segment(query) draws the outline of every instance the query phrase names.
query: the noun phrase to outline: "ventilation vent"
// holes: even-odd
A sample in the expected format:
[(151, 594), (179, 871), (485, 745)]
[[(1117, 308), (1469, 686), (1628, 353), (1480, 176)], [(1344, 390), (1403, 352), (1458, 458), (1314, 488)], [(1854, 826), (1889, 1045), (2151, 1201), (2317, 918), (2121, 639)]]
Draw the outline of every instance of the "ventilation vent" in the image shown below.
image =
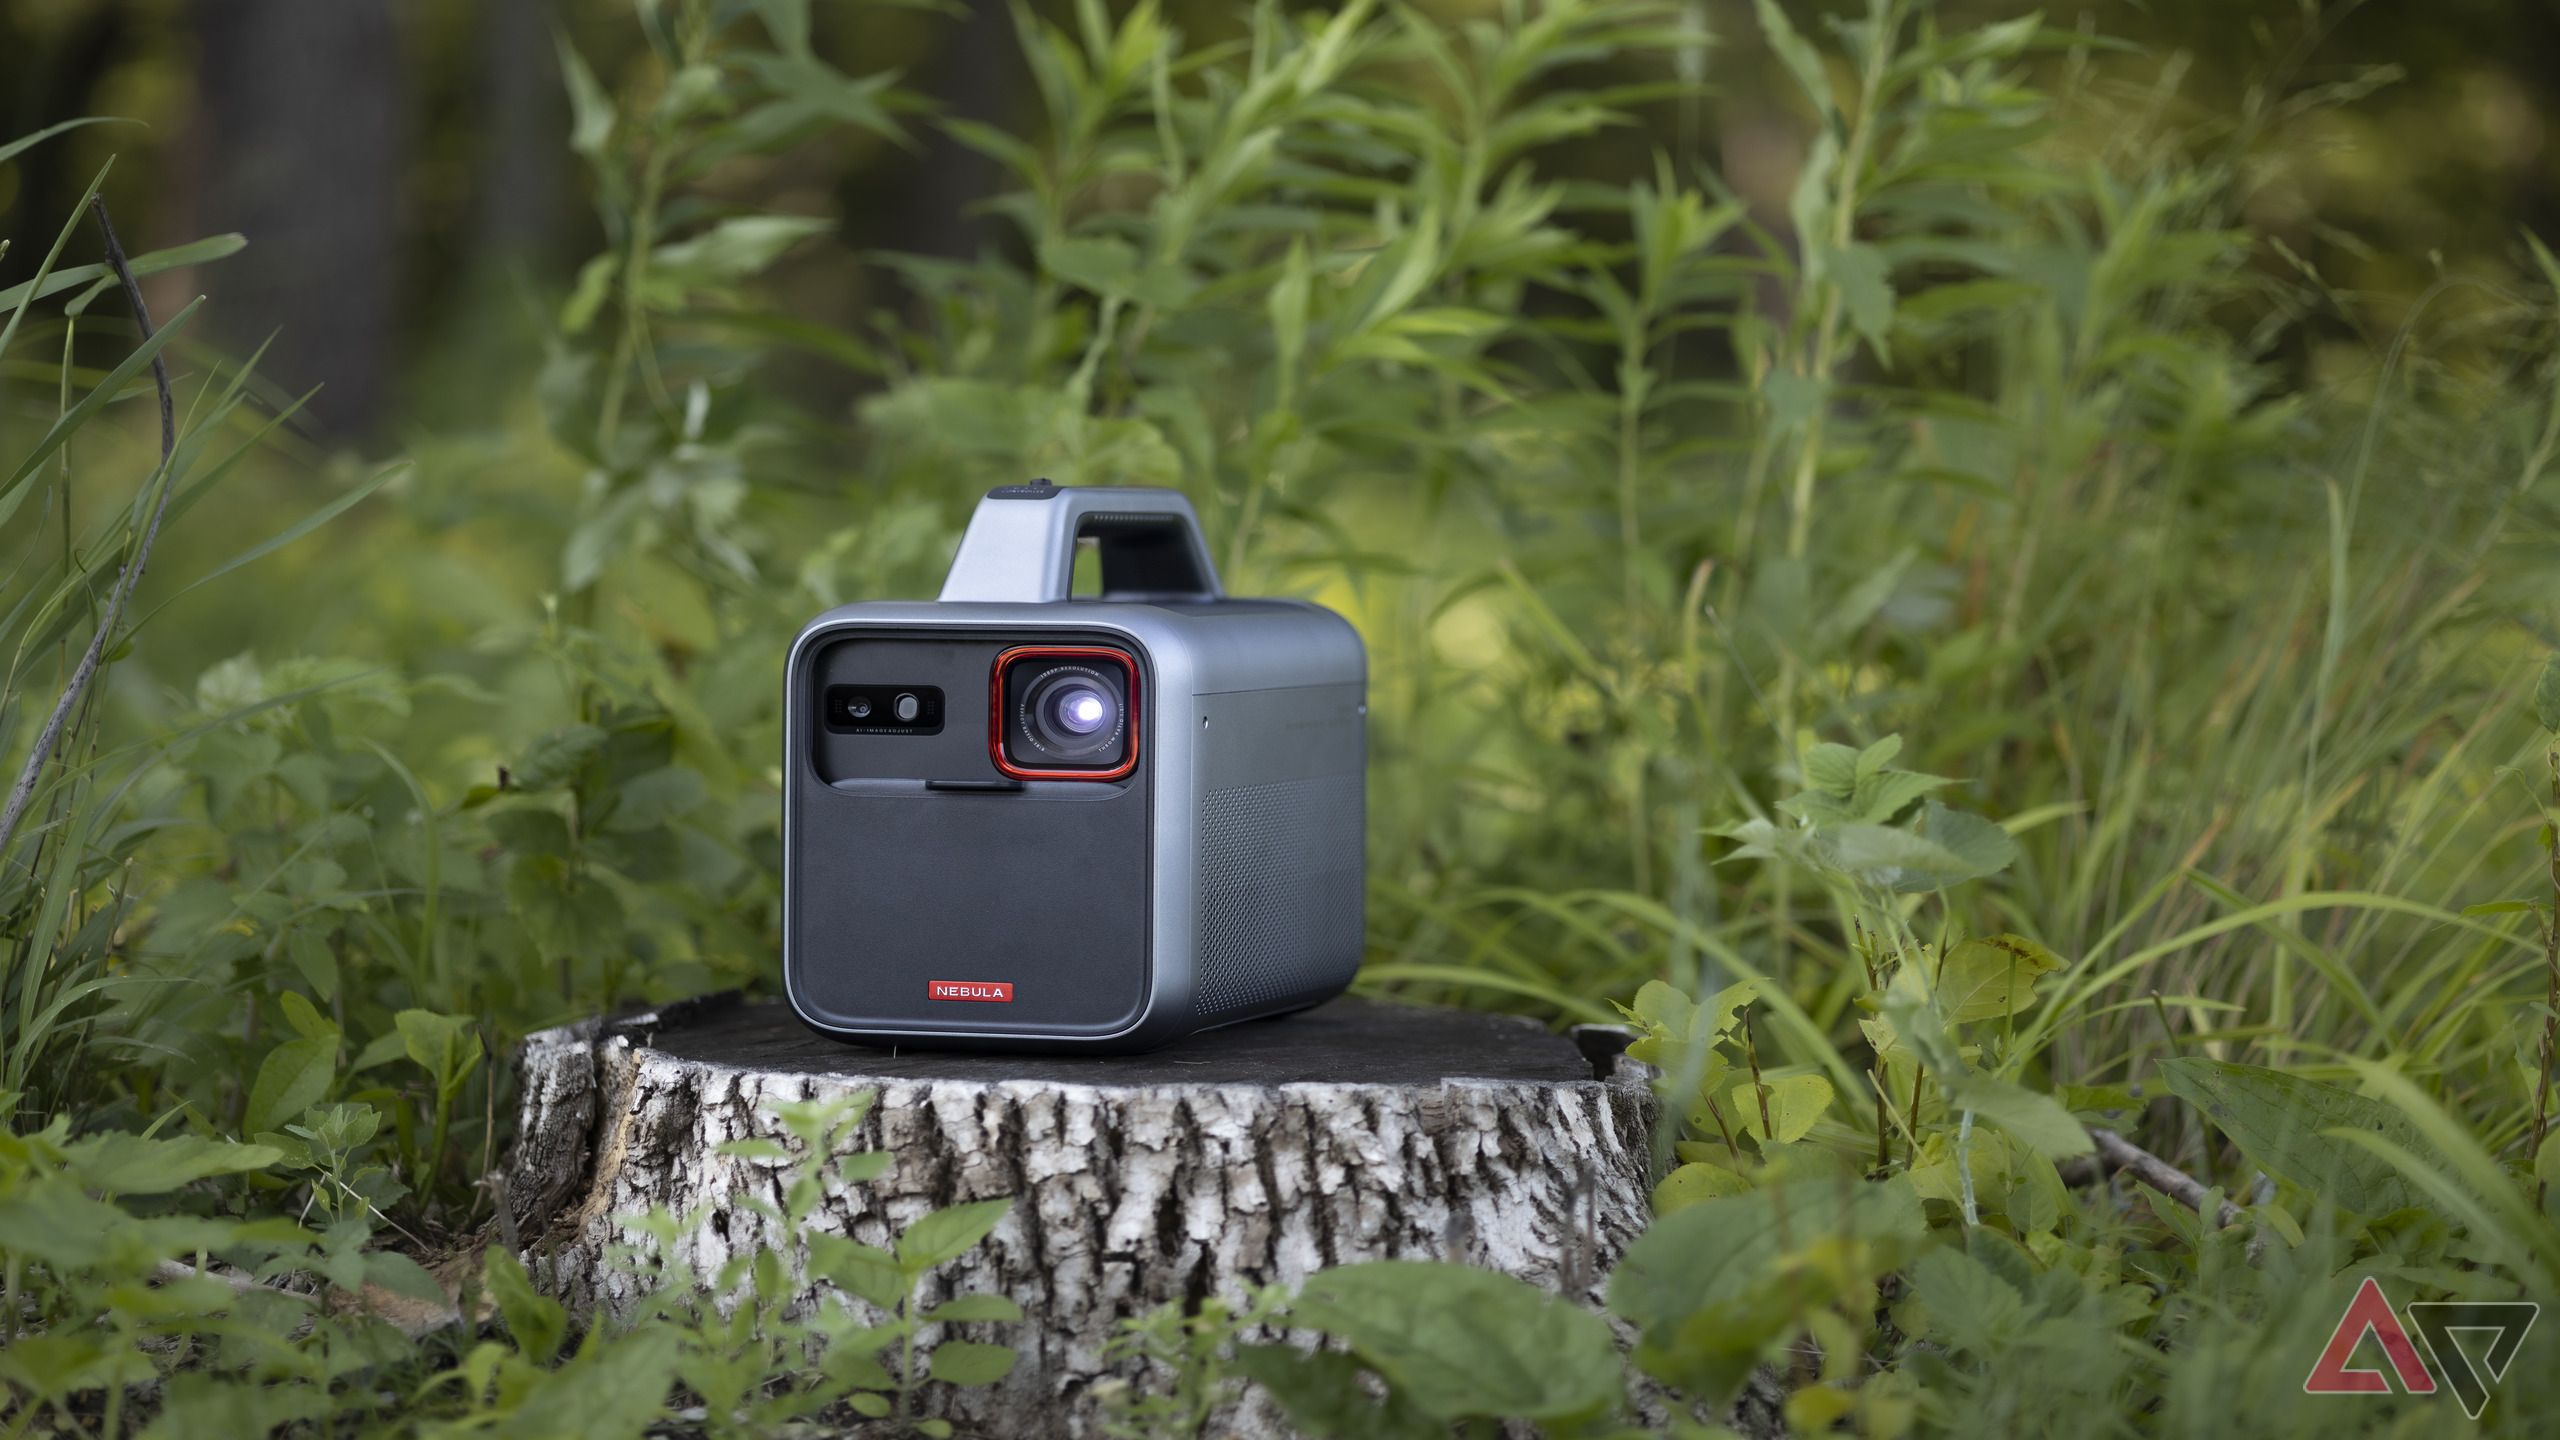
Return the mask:
[(1204, 1023), (1236, 1018), (1294, 996), (1338, 988), (1357, 966), (1363, 946), (1363, 775), (1356, 773), (1217, 790), (1203, 797), (1199, 878), (1196, 1013)]

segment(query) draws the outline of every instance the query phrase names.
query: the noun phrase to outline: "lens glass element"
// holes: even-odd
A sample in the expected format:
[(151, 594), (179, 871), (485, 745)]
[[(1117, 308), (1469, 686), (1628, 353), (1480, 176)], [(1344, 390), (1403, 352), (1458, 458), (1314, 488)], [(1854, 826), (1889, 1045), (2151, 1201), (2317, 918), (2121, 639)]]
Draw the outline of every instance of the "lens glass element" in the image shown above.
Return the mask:
[(1090, 735), (1102, 729), (1112, 718), (1113, 708), (1109, 701), (1095, 690), (1074, 688), (1063, 691), (1055, 703), (1056, 716), (1061, 728), (1078, 735)]

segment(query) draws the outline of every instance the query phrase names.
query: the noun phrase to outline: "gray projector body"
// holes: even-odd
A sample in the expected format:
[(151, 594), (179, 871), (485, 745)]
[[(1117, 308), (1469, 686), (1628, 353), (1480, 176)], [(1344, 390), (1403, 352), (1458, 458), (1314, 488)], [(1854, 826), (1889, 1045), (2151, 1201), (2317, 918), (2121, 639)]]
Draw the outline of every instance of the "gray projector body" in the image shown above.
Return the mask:
[[(1304, 601), (1224, 599), (1189, 503), (1175, 491), (1042, 485), (996, 489), (980, 502), (938, 601), (846, 604), (814, 619), (792, 645), (786, 671), (783, 975), (789, 1003), (812, 1028), (853, 1041), (967, 1048), (1137, 1051), (1210, 1027), (1306, 1008), (1342, 991), (1362, 952), (1366, 660), (1358, 635), (1338, 614)], [(1104, 579), (1099, 599), (1068, 599), (1077, 540), (1097, 542)]]

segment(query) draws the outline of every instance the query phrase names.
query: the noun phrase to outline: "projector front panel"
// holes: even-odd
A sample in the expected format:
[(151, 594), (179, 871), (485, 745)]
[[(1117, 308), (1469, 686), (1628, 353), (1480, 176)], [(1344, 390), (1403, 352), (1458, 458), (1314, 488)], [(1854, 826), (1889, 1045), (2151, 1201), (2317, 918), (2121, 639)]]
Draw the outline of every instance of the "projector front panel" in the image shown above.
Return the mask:
[[(1076, 1040), (1126, 1031), (1145, 1012), (1149, 983), (1153, 694), (1144, 648), (1125, 636), (1065, 629), (911, 629), (854, 626), (811, 638), (793, 669), (794, 730), (785, 985), (801, 1015), (822, 1028), (852, 1034)], [(990, 746), (991, 682), (998, 655), (1020, 645), (1103, 647), (1127, 655), (1137, 688), (1129, 716), (1138, 764), (1115, 780), (1016, 780), (1000, 772)], [(939, 692), (939, 726), (900, 725), (878, 705), (930, 690)], [(870, 700), (877, 727), (828, 708), (829, 694)]]

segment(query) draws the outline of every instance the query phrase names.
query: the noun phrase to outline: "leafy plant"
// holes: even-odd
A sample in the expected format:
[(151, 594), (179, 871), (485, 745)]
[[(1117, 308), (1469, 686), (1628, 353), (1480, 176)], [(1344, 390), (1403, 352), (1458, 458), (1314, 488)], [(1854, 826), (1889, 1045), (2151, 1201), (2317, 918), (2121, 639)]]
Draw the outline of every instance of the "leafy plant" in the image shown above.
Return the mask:
[[(676, 1217), (660, 1209), (625, 1219), (626, 1228), (652, 1242), (616, 1255), (644, 1289), (647, 1298), (609, 1329), (622, 1345), (656, 1345), (667, 1370), (655, 1378), (661, 1397), (669, 1374), (700, 1402), (710, 1432), (754, 1437), (837, 1408), (941, 1440), (952, 1434), (948, 1421), (918, 1415), (917, 1396), (928, 1383), (963, 1386), (993, 1383), (1011, 1370), (1015, 1353), (1004, 1345), (947, 1336), (919, 1355), (919, 1334), (929, 1328), (1019, 1321), (1020, 1309), (1001, 1295), (960, 1295), (928, 1308), (918, 1303), (918, 1284), (927, 1273), (974, 1248), (1004, 1215), (1008, 1202), (965, 1204), (931, 1212), (908, 1225), (892, 1253), (810, 1228), (830, 1181), (859, 1183), (885, 1172), (888, 1156), (843, 1149), (873, 1103), (870, 1091), (848, 1096), (775, 1105), (773, 1114), (801, 1146), (795, 1155), (766, 1139), (731, 1142), (723, 1153), (781, 1162), (779, 1206), (744, 1193), (731, 1199), (735, 1211), (759, 1216), (788, 1249), (765, 1243), (743, 1246), (713, 1271), (697, 1274), (681, 1259), (703, 1216)], [(540, 1377), (566, 1327), (557, 1303), (537, 1297), (510, 1263), (493, 1261), (491, 1282), (518, 1348), (467, 1375), (473, 1395), (508, 1392), (507, 1376)], [(835, 1292), (806, 1307), (795, 1303), (792, 1274), (803, 1269)]]
[(1258, 1287), (1238, 1305), (1214, 1295), (1203, 1298), (1195, 1309), (1169, 1303), (1122, 1321), (1104, 1351), (1106, 1361), (1141, 1361), (1143, 1386), (1111, 1378), (1097, 1384), (1102, 1389), (1106, 1432), (1119, 1440), (1194, 1440), (1205, 1433), (1214, 1416), (1242, 1390), (1242, 1375), (1237, 1371), (1236, 1346), (1247, 1335), (1267, 1325), (1290, 1298), (1285, 1286)]

